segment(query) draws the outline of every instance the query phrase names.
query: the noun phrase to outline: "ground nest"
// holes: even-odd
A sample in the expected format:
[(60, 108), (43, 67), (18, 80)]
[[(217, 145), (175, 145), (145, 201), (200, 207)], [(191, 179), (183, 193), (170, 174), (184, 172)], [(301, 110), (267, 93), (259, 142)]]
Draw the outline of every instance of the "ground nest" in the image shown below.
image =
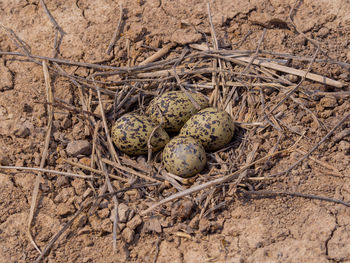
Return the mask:
[[(287, 195), (348, 204), (340, 200), (304, 193), (288, 192), (283, 189), (270, 189), (270, 184), (291, 173), (308, 157), (326, 173), (338, 176), (344, 176), (341, 171), (312, 155), (320, 150), (323, 144), (333, 135), (336, 143), (349, 133), (346, 110), (338, 113), (337, 120), (331, 127), (317, 117), (319, 107), (326, 110), (344, 102), (349, 94), (341, 91), (344, 83), (313, 72), (313, 65), (323, 63), (326, 67), (335, 66), (345, 71), (350, 65), (330, 60), (320, 48), (318, 43), (314, 42), (314, 53), (309, 58), (262, 50), (265, 32), (261, 31), (261, 37), (254, 50), (239, 50), (240, 42), (234, 47), (220, 48), (211, 25), (211, 40), (183, 45), (171, 43), (156, 51), (139, 65), (131, 66), (134, 60), (130, 54), (124, 67), (113, 55), (110, 60), (92, 64), (38, 56), (30, 53), (28, 48), (20, 41), (11, 29), (3, 28), (17, 45), (19, 52), (1, 52), (3, 56), (24, 57), (34, 63), (42, 65), (47, 89), (47, 102), (40, 102), (47, 106), (47, 135), (39, 168), (1, 166), (7, 169), (33, 170), (39, 173), (33, 193), (30, 222), (33, 218), (40, 181), (45, 180), (56, 181), (63, 177), (86, 182), (89, 187), (82, 195), (66, 225), (54, 236), (41, 253), (38, 262), (46, 255), (56, 241), (69, 226), (83, 227), (87, 217), (94, 215), (106, 201), (111, 211), (112, 226), (105, 232), (111, 232), (114, 246), (120, 237), (127, 245), (133, 243), (143, 227), (142, 232), (161, 233), (163, 228), (181, 224), (181, 229), (177, 234), (190, 238), (197, 233), (208, 234), (216, 231), (215, 216), (236, 200), (251, 198), (257, 195)], [(182, 90), (199, 92), (207, 96), (211, 105), (227, 112), (235, 122), (236, 128), (234, 139), (222, 149), (214, 152), (207, 152), (207, 164), (203, 171), (191, 178), (181, 178), (165, 171), (161, 161), (162, 151), (131, 157), (118, 151), (111, 142), (110, 131), (114, 121), (125, 113), (134, 112), (145, 114), (146, 107), (154, 97), (172, 90)], [(84, 123), (83, 132), (89, 136), (87, 141), (60, 142), (55, 150), (50, 148), (55, 128), (54, 111), (63, 111)], [(75, 95), (72, 105), (57, 98), (54, 91), (55, 81), (62, 78), (69, 80)], [(45, 170), (45, 163), (49, 155), (55, 159), (55, 166)], [(148, 47), (140, 47), (139, 52), (146, 51)], [(292, 165), (286, 165), (291, 159), (295, 160)], [(302, 120), (305, 126), (297, 124)], [(202, 223), (202, 219), (207, 219), (206, 224)], [(113, 48), (113, 40), (109, 52)]]

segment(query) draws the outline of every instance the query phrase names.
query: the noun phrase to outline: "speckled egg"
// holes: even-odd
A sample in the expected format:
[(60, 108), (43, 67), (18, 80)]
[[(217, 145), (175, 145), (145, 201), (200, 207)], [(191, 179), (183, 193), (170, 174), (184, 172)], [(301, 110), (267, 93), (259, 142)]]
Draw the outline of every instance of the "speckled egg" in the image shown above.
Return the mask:
[(230, 142), (234, 134), (235, 126), (233, 121), (227, 112), (218, 110), (218, 109), (210, 107), (202, 110), (190, 118), (182, 128), (180, 132), (180, 136), (190, 136), (199, 140), (203, 145), (206, 150), (212, 151), (220, 149), (228, 143)]
[[(161, 123), (163, 117), (164, 121), (162, 127), (169, 132), (178, 132), (188, 119), (192, 116), (199, 111), (194, 105), (188, 97), (183, 91), (171, 91), (163, 94), (155, 98), (150, 102), (149, 106), (146, 111), (146, 112), (152, 120), (158, 123)], [(192, 97), (196, 101), (200, 107), (201, 110), (209, 106), (207, 98), (202, 94), (198, 93), (188, 92)]]
[(205, 150), (201, 143), (197, 140), (191, 137), (178, 136), (172, 139), (165, 147), (163, 151), (163, 163), (167, 171), (176, 175), (184, 177), (191, 176), (203, 170), (206, 163), (206, 155)]
[[(148, 145), (147, 147), (148, 140), (154, 128), (158, 125), (145, 116), (134, 113), (128, 113), (119, 118), (113, 126), (111, 132), (113, 141), (117, 148), (123, 152), (130, 155), (135, 155), (146, 154), (148, 151)], [(153, 151), (157, 151), (164, 147), (169, 140), (169, 136), (163, 128), (159, 127), (154, 133), (151, 139), (151, 145)]]

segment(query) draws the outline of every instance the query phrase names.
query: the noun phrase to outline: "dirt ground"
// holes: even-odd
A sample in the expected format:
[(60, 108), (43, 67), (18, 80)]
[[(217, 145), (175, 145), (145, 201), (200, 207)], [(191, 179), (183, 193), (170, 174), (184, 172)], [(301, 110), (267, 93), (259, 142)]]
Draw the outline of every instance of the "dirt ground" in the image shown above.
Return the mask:
[[(81, 215), (52, 248), (43, 262), (155, 262), (214, 262), (350, 262), (350, 207), (318, 200), (282, 196), (241, 198), (227, 194), (227, 206), (199, 220), (198, 215), (182, 222), (169, 221), (161, 212), (145, 217), (139, 217), (139, 207), (125, 207), (125, 221), (119, 226), (126, 231), (118, 233), (116, 253), (112, 246), (112, 203), (105, 199), (93, 215)], [(42, 67), (20, 57), (0, 55), (0, 165), (39, 167), (44, 145), (47, 121), (45, 84)], [(196, 0), (178, 1), (156, 0), (139, 0), (123, 2), (125, 12), (122, 33), (114, 48), (114, 66), (136, 65), (170, 42), (177, 42), (179, 46), (192, 42), (204, 43), (203, 34), (210, 40), (210, 28), (207, 15), (207, 2)], [(255, 50), (264, 28), (268, 29), (260, 50), (312, 57), (316, 48), (301, 35), (291, 30), (285, 23), (294, 1), (290, 0), (251, 1), (231, 0), (210, 1), (214, 26), (220, 45), (224, 47), (233, 46), (251, 32), (238, 49)], [(46, 0), (47, 8), (65, 33), (57, 57), (79, 62), (103, 63), (111, 58), (105, 53), (120, 16), (119, 1), (105, 0), (98, 1), (86, 0), (68, 1)], [(260, 182), (255, 188), (314, 194), (350, 202), (350, 136), (336, 136), (350, 127), (349, 119), (311, 156), (333, 167), (333, 173), (309, 158), (285, 176)], [(27, 224), (36, 174), (5, 169), (0, 171), (0, 262), (33, 262), (39, 254), (28, 239)], [(294, 20), (300, 31), (321, 43), (321, 50), (334, 60), (350, 63), (350, 0), (304, 0), (298, 5)], [(41, 250), (77, 210), (77, 205), (90, 187), (83, 179), (69, 179), (61, 176), (45, 175), (39, 190), (40, 197), (32, 228), (34, 238)], [(1, 0), (0, 5), (0, 21), (5, 27), (10, 28), (25, 42), (32, 54), (50, 57), (54, 56), (55, 30), (39, 1), (34, 0), (20, 1)], [(319, 63), (313, 67), (312, 72), (338, 80), (345, 84), (341, 89), (310, 82), (310, 89), (316, 89), (329, 94), (309, 103), (310, 108), (325, 125), (323, 136), (350, 110), (349, 92), (349, 87), (350, 71), (333, 64)], [(46, 168), (63, 170), (67, 167), (58, 160), (65, 155), (68, 141), (92, 139), (80, 119), (60, 109), (55, 109), (52, 136)], [(310, 116), (298, 113), (297, 107), (291, 103), (279, 110), (285, 114), (282, 121), (301, 132), (305, 130), (310, 141), (303, 149), (307, 152), (319, 139), (319, 129)], [(55, 96), (68, 104), (77, 105), (77, 92), (68, 79), (58, 77), (53, 79)], [(282, 159), (267, 173), (280, 172), (299, 159), (300, 154), (295, 152)], [(7, 32), (0, 28), (0, 51), (19, 51)], [(260, 141), (259, 154), (267, 153), (274, 146), (269, 139), (273, 132), (265, 134), (266, 138)], [(126, 57), (126, 44), (127, 40), (132, 48), (130, 52), (135, 59), (131, 62)], [(69, 72), (87, 76), (89, 71), (76, 67)], [(132, 193), (124, 196), (123, 202), (131, 204), (134, 197)], [(286, 137), (283, 145), (291, 144)], [(328, 96), (332, 91), (339, 95)], [(81, 157), (72, 160), (83, 162)], [(71, 173), (80, 171), (72, 168)]]

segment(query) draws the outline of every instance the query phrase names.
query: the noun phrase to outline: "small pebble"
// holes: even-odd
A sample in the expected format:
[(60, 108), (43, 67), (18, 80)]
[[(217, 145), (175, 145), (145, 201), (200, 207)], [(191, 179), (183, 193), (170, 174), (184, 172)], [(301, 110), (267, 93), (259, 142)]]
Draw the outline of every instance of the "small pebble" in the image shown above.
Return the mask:
[(138, 215), (134, 216), (127, 224), (127, 227), (133, 230), (137, 228), (138, 226), (142, 224), (142, 222), (143, 222), (141, 217)]
[(123, 230), (122, 235), (122, 237), (126, 243), (131, 243), (134, 239), (135, 234), (134, 231), (127, 227)]
[(72, 141), (68, 143), (66, 150), (68, 155), (76, 157), (76, 156), (81, 155), (90, 155), (91, 153), (91, 144), (86, 140), (79, 140), (75, 141)]
[(337, 99), (334, 97), (323, 97), (320, 101), (321, 106), (325, 108), (333, 108), (337, 106), (338, 105), (337, 103)]
[(128, 206), (123, 203), (120, 203), (118, 207), (118, 212), (119, 222), (124, 223), (126, 223), (128, 219), (129, 215), (129, 214), (131, 210)]

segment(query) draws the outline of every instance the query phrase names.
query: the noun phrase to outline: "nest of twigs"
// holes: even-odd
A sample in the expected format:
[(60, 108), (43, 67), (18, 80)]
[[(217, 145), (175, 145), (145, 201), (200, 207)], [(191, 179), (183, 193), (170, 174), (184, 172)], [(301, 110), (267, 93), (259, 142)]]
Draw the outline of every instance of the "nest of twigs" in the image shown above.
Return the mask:
[[(290, 172), (307, 158), (342, 125), (349, 115), (345, 116), (331, 129), (325, 126), (309, 108), (307, 103), (327, 94), (321, 91), (305, 88), (307, 83), (317, 82), (332, 87), (341, 88), (343, 83), (310, 72), (314, 63), (331, 63), (348, 68), (348, 64), (319, 58), (320, 50), (316, 42), (314, 57), (302, 57), (263, 51), (260, 46), (264, 39), (265, 30), (255, 50), (220, 49), (218, 45), (213, 27), (211, 27), (211, 43), (191, 44), (187, 46), (180, 46), (172, 43), (159, 50), (139, 65), (130, 67), (116, 67), (113, 60), (97, 64), (82, 63), (53, 58), (34, 56), (17, 38), (12, 30), (5, 28), (22, 52), (2, 52), (3, 55), (24, 56), (33, 62), (43, 66), (47, 90), (48, 127), (46, 144), (43, 153), (41, 167), (31, 169), (54, 175), (83, 178), (89, 182), (92, 191), (81, 204), (80, 208), (61, 231), (51, 240), (37, 261), (47, 253), (57, 239), (82, 211), (94, 212), (102, 200), (107, 199), (114, 204), (113, 239), (115, 244), (118, 231), (118, 203), (126, 203), (145, 219), (150, 215), (173, 216), (175, 221), (191, 220), (195, 216), (200, 218), (213, 216), (235, 199), (243, 195), (270, 194), (292, 195), (309, 198), (315, 198), (349, 205), (342, 201), (305, 194), (277, 191), (265, 191), (270, 182)], [(223, 150), (207, 153), (208, 161), (205, 171), (191, 178), (182, 178), (164, 172), (158, 153), (148, 156), (130, 157), (118, 151), (114, 146), (110, 137), (110, 129), (114, 121), (123, 114), (130, 112), (143, 113), (150, 100), (166, 91), (179, 89), (200, 92), (208, 96), (211, 105), (229, 113), (237, 125), (235, 137)], [(84, 122), (90, 136), (92, 151), (88, 164), (83, 164), (72, 157), (60, 159), (67, 170), (56, 171), (44, 169), (52, 128), (54, 109), (66, 109)], [(50, 75), (59, 75), (68, 79), (74, 86), (78, 95), (74, 105), (69, 105), (55, 98), (50, 81)], [(285, 119), (298, 114), (310, 117), (310, 127), (297, 128), (286, 124)], [(71, 66), (89, 68), (90, 72), (89, 77), (66, 73)], [(311, 140), (305, 135), (307, 130), (316, 126), (321, 132), (318, 140)], [(300, 153), (300, 159), (287, 167), (278, 165), (289, 159), (292, 152)], [(41, 174), (39, 174), (34, 192), (30, 218), (32, 220), (35, 208), (37, 192)], [(342, 176), (340, 172), (328, 164), (315, 160), (320, 165), (332, 173)], [(188, 199), (182, 207), (175, 203), (184, 198)], [(302, 141), (308, 148), (298, 147)], [(290, 107), (298, 110), (287, 112)], [(305, 69), (300, 69), (300, 65), (305, 65)], [(80, 171), (75, 174), (69, 171)]]

